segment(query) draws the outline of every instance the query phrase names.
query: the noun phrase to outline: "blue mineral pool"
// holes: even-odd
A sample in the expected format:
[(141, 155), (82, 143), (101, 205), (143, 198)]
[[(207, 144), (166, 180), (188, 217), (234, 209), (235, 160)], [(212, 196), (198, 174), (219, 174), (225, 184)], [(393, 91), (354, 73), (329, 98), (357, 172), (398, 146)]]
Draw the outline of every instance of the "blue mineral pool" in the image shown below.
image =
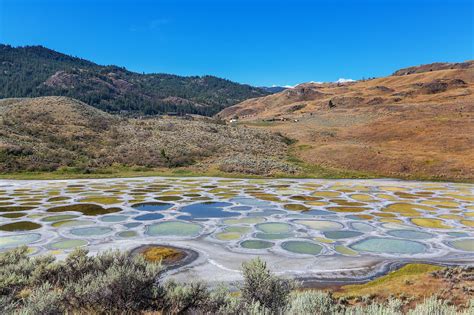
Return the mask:
[(172, 207), (174, 204), (161, 202), (148, 202), (146, 203), (141, 203), (132, 205), (132, 208), (142, 211), (148, 211), (152, 212), (159, 211), (163, 211), (168, 209)]
[(158, 220), (165, 217), (161, 214), (157, 213), (149, 213), (147, 214), (146, 214), (134, 217), (135, 220), (142, 221)]
[(231, 203), (223, 202), (216, 202), (210, 201), (212, 202), (206, 202), (188, 205), (181, 208), (179, 212), (184, 212), (190, 215), (185, 215), (178, 217), (178, 219), (189, 220), (205, 218), (222, 218), (239, 216), (240, 212), (224, 211), (223, 207), (227, 207), (232, 205)]

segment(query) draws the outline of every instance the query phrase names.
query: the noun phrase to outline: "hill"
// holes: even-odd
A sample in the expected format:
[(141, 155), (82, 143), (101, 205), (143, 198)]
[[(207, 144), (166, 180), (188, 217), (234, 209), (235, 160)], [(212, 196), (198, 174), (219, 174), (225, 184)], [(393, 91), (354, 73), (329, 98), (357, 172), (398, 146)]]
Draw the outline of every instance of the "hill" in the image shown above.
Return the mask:
[(91, 172), (113, 166), (124, 166), (145, 168), (170, 168), (185, 167), (199, 171), (217, 170), (225, 172), (232, 172), (267, 175), (281, 172), (292, 173), (297, 169), (285, 162), (287, 146), (283, 137), (268, 132), (220, 124), (208, 118), (199, 117), (175, 118), (128, 118), (109, 114), (73, 99), (64, 97), (0, 99), (0, 173), (24, 171), (54, 171), (69, 167), (84, 172)]
[(82, 101), (92, 106), (111, 113), (117, 112), (138, 115), (150, 115), (171, 112), (213, 115), (224, 108), (250, 98), (263, 96), (270, 94), (263, 89), (237, 83), (211, 76), (197, 76), (185, 77), (167, 74), (141, 74), (129, 71), (122, 67), (112, 66), (102, 66), (86, 60), (70, 56), (39, 46), (12, 47), (7, 45), (0, 45), (0, 98), (36, 97), (41, 96), (68, 96)]
[(474, 179), (474, 163), (471, 157), (474, 156), (474, 125), (472, 121), (474, 110), (474, 60), (461, 63), (439, 63), (408, 68), (396, 71), (393, 75), (381, 78), (347, 83), (303, 84), (276, 94), (248, 100), (223, 110), (217, 116), (224, 119), (237, 118), (244, 124), (279, 132), (298, 141), (293, 148), (295, 156), (308, 164), (374, 173), (384, 176), (470, 180)]

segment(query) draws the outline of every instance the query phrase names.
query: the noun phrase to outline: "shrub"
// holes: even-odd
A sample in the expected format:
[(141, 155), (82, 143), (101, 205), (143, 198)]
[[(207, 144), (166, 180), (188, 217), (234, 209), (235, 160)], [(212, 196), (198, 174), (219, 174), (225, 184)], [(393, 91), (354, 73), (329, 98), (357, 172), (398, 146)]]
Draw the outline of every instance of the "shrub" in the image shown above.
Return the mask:
[[(348, 315), (402, 315), (403, 302), (399, 299), (390, 298), (387, 303), (372, 303), (368, 305), (351, 306), (341, 300), (337, 301), (328, 293), (316, 291), (292, 292), (296, 282), (279, 278), (272, 273), (262, 259), (255, 259), (243, 264), (244, 281), (241, 290), (241, 294), (232, 294), (228, 288), (221, 286), (211, 290), (203, 283), (178, 283), (170, 281), (161, 286), (158, 276), (160, 268), (158, 264), (148, 262), (141, 256), (134, 256), (116, 251), (109, 251), (90, 257), (86, 249), (78, 249), (69, 254), (65, 260), (57, 262), (53, 256), (29, 257), (27, 247), (22, 247), (0, 254), (0, 314), (39, 314), (88, 313), (123, 314), (157, 312), (164, 314), (237, 314), (260, 315), (285, 314)], [(458, 312), (455, 306), (451, 306), (445, 301), (432, 297), (419, 304), (413, 309), (408, 311), (408, 315), (463, 315), (474, 314), (474, 300), (464, 311)]]
[(40, 256), (32, 258), (28, 256), (26, 246), (0, 254), (0, 313), (9, 313), (13, 309), (24, 313), (39, 314), (52, 314), (85, 310), (89, 312), (128, 312), (152, 309), (158, 287), (157, 276), (160, 269), (159, 265), (146, 262), (142, 256), (131, 257), (128, 253), (121, 253), (117, 251), (109, 251), (92, 257), (88, 256), (87, 250), (81, 249), (74, 250), (64, 261), (57, 261), (51, 256)]
[(288, 314), (296, 315), (303, 314), (314, 314), (321, 315), (332, 314), (335, 310), (335, 302), (331, 295), (328, 293), (320, 291), (306, 291), (302, 292), (296, 292), (290, 295), (290, 302), (287, 311)]
[(456, 307), (448, 305), (446, 301), (439, 300), (435, 297), (431, 297), (424, 300), (424, 302), (419, 304), (412, 310), (407, 313), (410, 315), (453, 315), (458, 314)]
[(258, 258), (242, 264), (244, 278), (244, 282), (241, 289), (243, 302), (247, 305), (253, 305), (258, 302), (263, 307), (276, 314), (286, 306), (291, 292), (295, 287), (295, 283), (290, 280), (281, 279), (272, 274), (264, 261)]
[(210, 298), (209, 292), (206, 286), (201, 283), (192, 283), (183, 285), (170, 281), (165, 285), (164, 292), (165, 292), (163, 310), (168, 314), (186, 314), (187, 312), (196, 311), (200, 309), (205, 309)]

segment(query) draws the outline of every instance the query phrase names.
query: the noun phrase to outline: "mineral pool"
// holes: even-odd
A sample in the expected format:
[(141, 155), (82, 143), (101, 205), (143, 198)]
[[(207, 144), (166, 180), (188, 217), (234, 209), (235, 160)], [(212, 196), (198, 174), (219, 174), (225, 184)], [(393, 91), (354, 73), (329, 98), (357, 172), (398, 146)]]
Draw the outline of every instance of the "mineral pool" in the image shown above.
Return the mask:
[(382, 180), (244, 179), (200, 178), (154, 178), (30, 181), (0, 180), (0, 251), (23, 245), (29, 246), (33, 254), (48, 253), (63, 256), (77, 247), (86, 247), (93, 253), (111, 248), (130, 249), (144, 244), (163, 243), (185, 246), (195, 249), (216, 268), (231, 270), (230, 266), (255, 256), (272, 257), (298, 270), (325, 261), (334, 263), (320, 264), (322, 269), (347, 263), (342, 257), (350, 257), (351, 267), (366, 264), (368, 260), (385, 261), (400, 259), (436, 260), (457, 259), (474, 261), (474, 185), (470, 184)]

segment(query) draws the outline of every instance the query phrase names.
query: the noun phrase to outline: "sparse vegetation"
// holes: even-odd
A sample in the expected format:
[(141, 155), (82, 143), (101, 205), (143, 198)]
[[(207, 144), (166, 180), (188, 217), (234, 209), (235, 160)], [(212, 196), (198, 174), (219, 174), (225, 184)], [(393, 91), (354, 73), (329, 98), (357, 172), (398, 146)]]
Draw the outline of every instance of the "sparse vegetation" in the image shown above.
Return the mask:
[(471, 314), (474, 310), (474, 304), (471, 300), (469, 305), (452, 305), (435, 297), (429, 297), (414, 306), (406, 300), (391, 297), (379, 303), (370, 298), (363, 298), (359, 304), (352, 305), (342, 298), (338, 299), (328, 292), (308, 290), (304, 291), (292, 291), (296, 286), (295, 282), (277, 277), (271, 272), (263, 261), (258, 259), (243, 264), (244, 281), (237, 295), (224, 286), (211, 289), (203, 283), (178, 283), (171, 281), (164, 281), (160, 276), (161, 265), (145, 260), (144, 256), (111, 251), (92, 256), (84, 249), (76, 249), (62, 262), (51, 256), (28, 257), (28, 248), (20, 247), (0, 254), (0, 313), (7, 314), (112, 313), (121, 314), (156, 312), (166, 314), (319, 314), (395, 314), (428, 315)]
[(288, 140), (282, 136), (268, 132), (216, 123), (213, 119), (199, 118), (188, 120), (177, 118), (154, 118), (144, 119), (122, 118), (105, 113), (73, 99), (61, 97), (47, 97), (32, 99), (9, 99), (0, 101), (0, 172), (57, 172), (65, 175), (107, 173), (107, 169), (120, 168), (124, 166), (140, 171), (152, 170), (156, 168), (174, 169), (180, 167), (192, 167), (194, 172), (203, 173), (213, 168), (223, 172), (262, 175), (270, 175), (278, 173), (295, 173), (296, 168), (285, 161)]

